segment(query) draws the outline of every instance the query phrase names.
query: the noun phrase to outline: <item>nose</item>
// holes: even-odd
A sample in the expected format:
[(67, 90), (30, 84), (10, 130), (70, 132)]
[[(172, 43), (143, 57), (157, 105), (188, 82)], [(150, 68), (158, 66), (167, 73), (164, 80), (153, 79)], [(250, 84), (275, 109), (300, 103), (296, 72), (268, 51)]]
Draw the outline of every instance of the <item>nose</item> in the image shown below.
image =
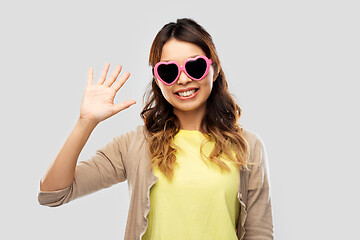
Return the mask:
[(184, 71), (181, 71), (180, 74), (179, 79), (178, 77), (177, 83), (180, 84), (184, 85), (187, 84), (187, 83), (192, 81), (192, 79), (191, 79), (186, 75)]

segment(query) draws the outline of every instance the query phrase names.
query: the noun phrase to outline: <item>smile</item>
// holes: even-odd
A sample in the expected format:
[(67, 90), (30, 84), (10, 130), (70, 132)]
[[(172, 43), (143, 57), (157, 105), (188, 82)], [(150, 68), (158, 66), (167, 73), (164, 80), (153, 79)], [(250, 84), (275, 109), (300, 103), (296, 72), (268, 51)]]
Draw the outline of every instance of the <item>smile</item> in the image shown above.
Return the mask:
[(195, 93), (195, 89), (193, 89), (188, 91), (182, 92), (177, 93), (182, 97), (186, 97), (191, 95)]
[(186, 91), (182, 92), (178, 92), (175, 94), (179, 99), (183, 100), (192, 98), (196, 96), (198, 92), (199, 89), (193, 89)]

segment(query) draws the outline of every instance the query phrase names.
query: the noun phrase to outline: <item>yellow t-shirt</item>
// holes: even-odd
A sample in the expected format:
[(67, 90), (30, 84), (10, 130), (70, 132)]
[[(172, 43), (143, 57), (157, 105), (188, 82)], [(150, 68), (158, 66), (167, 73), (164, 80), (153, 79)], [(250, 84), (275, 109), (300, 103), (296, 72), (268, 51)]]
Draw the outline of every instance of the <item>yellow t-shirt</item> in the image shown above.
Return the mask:
[[(231, 173), (225, 171), (221, 172), (220, 168), (215, 164), (206, 159), (208, 165), (205, 164), (201, 158), (200, 151), (200, 146), (205, 137), (200, 131), (180, 130), (178, 134), (174, 137), (174, 143), (182, 149), (176, 152), (176, 162), (173, 180), (170, 182), (162, 173), (158, 167), (154, 168), (154, 173), (158, 178), (157, 182), (153, 185), (150, 191), (150, 211), (148, 215), (148, 227), (142, 239), (147, 240), (193, 240), (199, 240), (203, 239), (212, 240), (228, 240), (237, 239), (236, 232), (237, 221), (239, 212), (239, 202), (237, 198), (237, 194), (239, 185), (239, 170), (235, 163), (229, 161), (225, 156), (221, 158), (231, 169)], [(203, 147), (203, 151), (207, 157), (213, 148), (215, 142), (207, 142)]]

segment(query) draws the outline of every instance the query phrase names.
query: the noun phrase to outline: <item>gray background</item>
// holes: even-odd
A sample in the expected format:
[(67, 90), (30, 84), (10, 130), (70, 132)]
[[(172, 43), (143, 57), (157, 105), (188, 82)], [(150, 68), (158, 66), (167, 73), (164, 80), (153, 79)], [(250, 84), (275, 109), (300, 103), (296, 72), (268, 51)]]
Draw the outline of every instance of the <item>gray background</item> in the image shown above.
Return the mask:
[(137, 104), (100, 124), (94, 131), (80, 156), (80, 160), (86, 160), (114, 137), (134, 128), (142, 122), (139, 116), (142, 106), (142, 96), (151, 77), (151, 70), (147, 63), (150, 45), (158, 30), (166, 23), (181, 17), (192, 17), (207, 29), (213, 37), (231, 89), (243, 111), (241, 124), (258, 133), (266, 145), (269, 162), (276, 239), (356, 239), (360, 198), (357, 184), (359, 135), (359, 66), (360, 60), (359, 1), (306, 0), (296, 1), (186, 1), (165, 1), (2, 1), (0, 6), (1, 42), (0, 46), (1, 104), (1, 172), (0, 239), (123, 239), (129, 203), (127, 183), (122, 183), (76, 200), (58, 208), (41, 207), (37, 201), (37, 192), (40, 179), (68, 136), (76, 121), (89, 67), (94, 67), (96, 80), (105, 61), (112, 63), (110, 70), (117, 64), (122, 64), (132, 75), (116, 97), (116, 103), (129, 98), (137, 100)]

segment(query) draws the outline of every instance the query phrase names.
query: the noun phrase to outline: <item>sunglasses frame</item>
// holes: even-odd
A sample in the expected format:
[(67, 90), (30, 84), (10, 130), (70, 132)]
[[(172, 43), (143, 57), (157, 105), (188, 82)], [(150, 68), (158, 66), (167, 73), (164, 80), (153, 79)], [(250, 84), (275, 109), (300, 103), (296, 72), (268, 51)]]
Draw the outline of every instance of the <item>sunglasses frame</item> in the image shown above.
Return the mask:
[[(187, 58), (181, 67), (176, 61), (163, 62), (159, 62), (155, 65), (154, 69), (154, 73), (157, 79), (159, 80), (166, 85), (170, 86), (171, 85), (175, 83), (178, 79), (181, 73), (182, 70), (190, 79), (198, 81), (202, 80), (208, 73), (211, 65), (213, 62), (213, 61), (205, 56), (200, 55), (193, 58)], [(195, 61), (200, 58), (201, 58), (205, 60), (206, 62), (206, 70), (202, 76), (203, 77), (198, 78), (198, 79), (193, 77), (188, 74), (185, 67), (187, 62), (191, 61)], [(166, 82), (162, 79), (161, 78), (158, 73), (158, 67), (161, 65), (171, 65), (169, 64), (174, 64), (177, 66), (178, 70), (178, 74), (176, 78), (175, 78), (173, 82), (169, 83)]]

